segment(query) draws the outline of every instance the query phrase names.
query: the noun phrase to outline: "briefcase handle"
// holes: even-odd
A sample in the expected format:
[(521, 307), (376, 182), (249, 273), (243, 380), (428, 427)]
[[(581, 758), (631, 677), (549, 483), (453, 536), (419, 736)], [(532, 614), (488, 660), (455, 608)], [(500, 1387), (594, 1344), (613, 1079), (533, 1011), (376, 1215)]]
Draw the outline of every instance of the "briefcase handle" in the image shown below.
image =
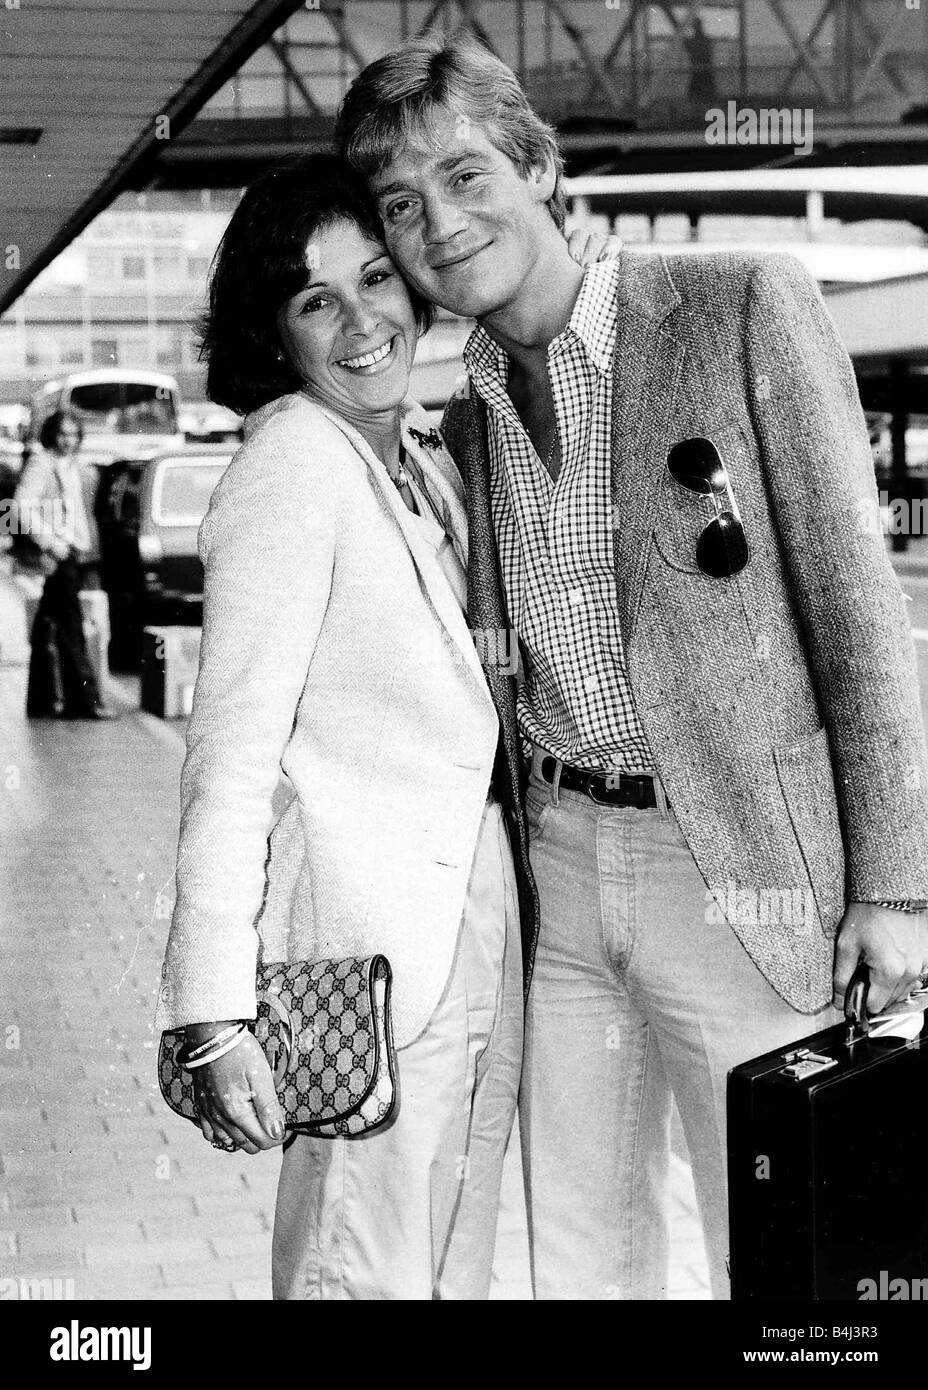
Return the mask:
[(870, 1026), (867, 1008), (870, 980), (869, 967), (865, 961), (860, 960), (852, 976), (845, 994), (844, 1014), (848, 1024), (847, 1041), (848, 1045), (868, 1035)]

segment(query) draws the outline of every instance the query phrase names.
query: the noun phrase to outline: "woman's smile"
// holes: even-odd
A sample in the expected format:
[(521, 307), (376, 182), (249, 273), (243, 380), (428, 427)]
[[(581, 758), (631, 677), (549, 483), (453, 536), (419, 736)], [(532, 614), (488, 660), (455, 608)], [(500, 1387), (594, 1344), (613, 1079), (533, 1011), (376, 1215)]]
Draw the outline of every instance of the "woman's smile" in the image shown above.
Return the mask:
[(396, 359), (395, 349), (397, 340), (396, 335), (371, 351), (354, 357), (341, 359), (337, 365), (354, 373), (370, 374), (388, 368)]

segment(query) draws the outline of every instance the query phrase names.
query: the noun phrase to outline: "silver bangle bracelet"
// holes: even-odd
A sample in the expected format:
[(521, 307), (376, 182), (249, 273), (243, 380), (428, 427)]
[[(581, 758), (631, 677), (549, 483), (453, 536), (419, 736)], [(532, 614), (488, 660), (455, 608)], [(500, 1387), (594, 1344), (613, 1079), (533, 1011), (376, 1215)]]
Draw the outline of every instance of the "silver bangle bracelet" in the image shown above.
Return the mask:
[(188, 1070), (192, 1070), (210, 1063), (229, 1052), (241, 1042), (248, 1030), (244, 1022), (232, 1037), (208, 1053), (193, 1060), (185, 1060), (182, 1065)]
[(194, 1049), (188, 1049), (187, 1058), (192, 1059), (204, 1053), (215, 1045), (217, 1046), (232, 1036), (236, 1035), (242, 1025), (239, 1023), (235, 1023), (217, 1033)]

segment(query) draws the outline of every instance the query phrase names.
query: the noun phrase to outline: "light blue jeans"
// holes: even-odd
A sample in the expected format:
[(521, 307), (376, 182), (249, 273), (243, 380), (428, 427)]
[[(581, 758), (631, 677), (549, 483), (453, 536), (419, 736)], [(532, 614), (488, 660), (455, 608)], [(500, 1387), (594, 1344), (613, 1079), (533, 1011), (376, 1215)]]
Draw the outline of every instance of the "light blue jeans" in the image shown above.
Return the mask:
[(715, 1299), (727, 1298), (726, 1078), (730, 1067), (838, 1021), (831, 1007), (813, 1016), (799, 1014), (774, 993), (729, 928), (709, 907), (706, 887), (661, 789), (659, 807), (647, 810), (598, 806), (583, 793), (553, 789), (533, 774), (528, 794), (532, 862), (541, 899), (541, 927), (526, 1022), (520, 1117), (535, 1297), (539, 1299), (656, 1299), (667, 1297), (671, 1097), (676, 1099), (688, 1144)]

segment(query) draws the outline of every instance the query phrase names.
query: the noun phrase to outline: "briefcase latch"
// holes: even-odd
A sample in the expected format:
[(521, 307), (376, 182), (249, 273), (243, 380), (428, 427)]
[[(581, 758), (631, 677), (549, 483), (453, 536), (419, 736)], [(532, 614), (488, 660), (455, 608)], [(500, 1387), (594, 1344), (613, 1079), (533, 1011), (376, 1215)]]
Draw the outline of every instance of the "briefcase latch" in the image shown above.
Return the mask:
[(809, 1049), (799, 1049), (786, 1055), (785, 1060), (787, 1064), (782, 1069), (784, 1075), (788, 1076), (795, 1080), (800, 1081), (819, 1074), (838, 1065), (836, 1059), (813, 1052)]

